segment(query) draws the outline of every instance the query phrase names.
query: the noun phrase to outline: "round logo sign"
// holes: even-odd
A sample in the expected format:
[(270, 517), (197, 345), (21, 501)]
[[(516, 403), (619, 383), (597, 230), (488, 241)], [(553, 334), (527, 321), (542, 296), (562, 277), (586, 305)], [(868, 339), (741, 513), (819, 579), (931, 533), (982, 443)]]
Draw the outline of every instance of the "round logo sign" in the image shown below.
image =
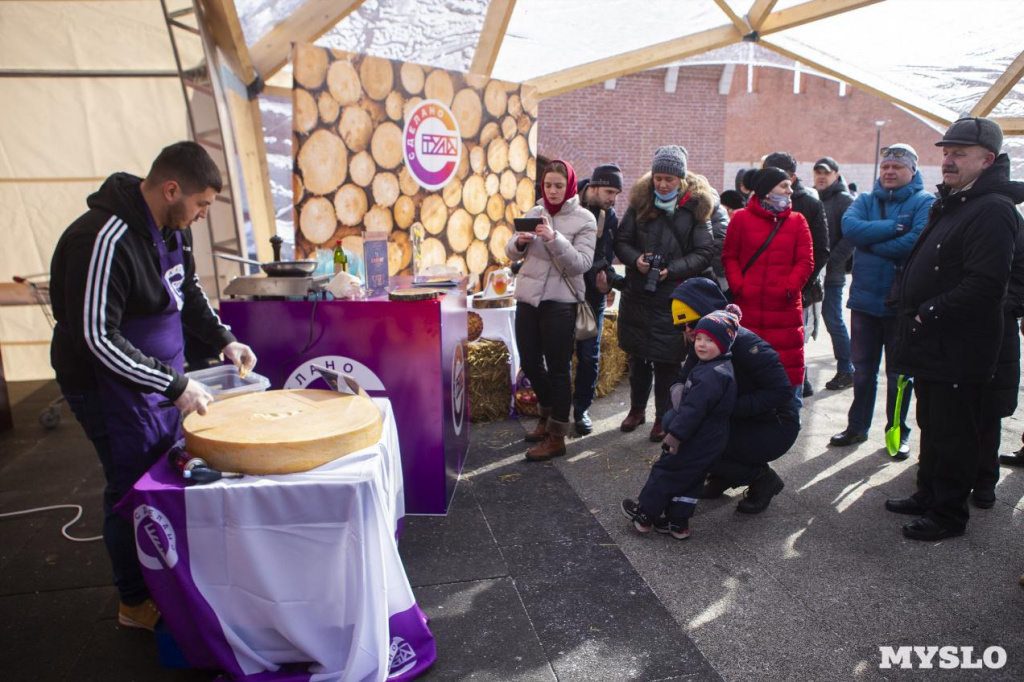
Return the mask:
[(143, 504), (136, 507), (133, 512), (133, 520), (136, 537), (137, 552), (140, 563), (146, 568), (152, 570), (160, 570), (165, 567), (174, 568), (178, 561), (178, 555), (176, 547), (176, 533), (171, 523), (164, 513), (152, 506)]
[(465, 415), (466, 391), (466, 371), (462, 344), (455, 346), (452, 370), (452, 386), (451, 390), (453, 417), (455, 434), (460, 435)]
[(436, 100), (424, 100), (412, 109), (407, 116), (403, 134), (403, 158), (409, 171), (422, 187), (428, 190), (437, 190), (447, 185), (456, 172), (462, 152), (461, 135), (456, 120), (448, 107)]

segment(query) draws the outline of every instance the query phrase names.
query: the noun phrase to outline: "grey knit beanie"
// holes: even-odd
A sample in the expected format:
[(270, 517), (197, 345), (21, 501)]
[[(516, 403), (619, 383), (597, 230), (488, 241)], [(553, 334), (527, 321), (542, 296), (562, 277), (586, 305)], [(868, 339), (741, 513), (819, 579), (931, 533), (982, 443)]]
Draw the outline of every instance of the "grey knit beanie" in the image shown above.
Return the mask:
[(655, 153), (652, 165), (652, 173), (674, 175), (681, 178), (685, 178), (687, 170), (687, 162), (688, 152), (684, 147), (677, 145), (661, 146)]

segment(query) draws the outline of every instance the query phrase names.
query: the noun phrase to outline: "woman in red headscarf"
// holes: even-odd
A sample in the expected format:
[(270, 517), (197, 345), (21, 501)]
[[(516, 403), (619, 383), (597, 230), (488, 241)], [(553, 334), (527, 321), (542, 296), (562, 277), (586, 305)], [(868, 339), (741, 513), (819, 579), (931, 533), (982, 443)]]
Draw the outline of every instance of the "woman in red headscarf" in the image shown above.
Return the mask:
[(542, 199), (524, 215), (542, 220), (535, 232), (517, 232), (506, 245), (505, 251), (510, 260), (524, 262), (516, 278), (516, 339), (522, 367), (537, 396), (540, 409), (540, 420), (536, 428), (524, 438), (535, 444), (526, 453), (527, 460), (542, 461), (565, 453), (565, 437), (568, 433), (571, 402), (571, 361), (573, 353), (577, 303), (583, 300), (585, 288), (583, 276), (591, 267), (596, 243), (596, 224), (593, 214), (580, 205), (574, 170), (568, 162), (556, 159), (548, 163), (541, 176)]

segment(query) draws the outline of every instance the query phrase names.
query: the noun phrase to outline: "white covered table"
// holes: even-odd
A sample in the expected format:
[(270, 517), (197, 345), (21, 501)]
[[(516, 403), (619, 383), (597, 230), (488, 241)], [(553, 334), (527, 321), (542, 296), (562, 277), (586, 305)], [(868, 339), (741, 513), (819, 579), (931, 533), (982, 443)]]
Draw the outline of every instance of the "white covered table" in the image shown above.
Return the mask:
[(119, 508), (134, 520), (138, 552), (146, 581), (168, 628), (191, 666), (221, 669), (237, 679), (330, 681), (411, 679), (426, 670), (437, 656), (425, 617), (416, 604), (397, 549), (396, 534), (404, 518), (403, 483), (397, 432), (389, 400), (375, 399), (385, 414), (383, 435), (376, 445), (304, 473), (274, 476), (251, 476), (186, 487), (180, 474), (162, 459), (138, 482)]

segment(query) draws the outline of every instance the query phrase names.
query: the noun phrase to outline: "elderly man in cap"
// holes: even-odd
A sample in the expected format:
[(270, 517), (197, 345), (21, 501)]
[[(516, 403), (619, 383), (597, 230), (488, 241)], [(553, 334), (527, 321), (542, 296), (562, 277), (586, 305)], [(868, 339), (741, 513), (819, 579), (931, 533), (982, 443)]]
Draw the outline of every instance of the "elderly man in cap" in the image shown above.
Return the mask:
[(993, 428), (989, 393), (1004, 335), (1004, 299), (1010, 278), (1016, 240), (1023, 223), (1015, 204), (1024, 201), (1024, 183), (1009, 181), (1009, 156), (1001, 153), (1002, 131), (991, 119), (969, 117), (953, 122), (941, 140), (943, 182), (925, 228), (907, 260), (897, 295), (897, 332), (893, 357), (896, 371), (914, 375), (921, 443), (916, 493), (907, 498), (886, 501), (888, 511), (920, 517), (902, 527), (904, 536), (912, 540), (935, 541), (964, 534), (969, 516), (967, 501), (976, 479), (988, 431)]
[(613, 163), (596, 166), (590, 178), (579, 180), (578, 189), (582, 206), (592, 212), (597, 222), (597, 238), (592, 268), (584, 275), (585, 297), (594, 312), (599, 331), (595, 337), (576, 342), (577, 369), (573, 394), (574, 422), (577, 434), (584, 435), (591, 433), (594, 428), (588, 411), (594, 399), (598, 377), (600, 351), (606, 295), (623, 278), (612, 270), (611, 264), (614, 259), (612, 245), (618, 224), (618, 217), (614, 208), (615, 202), (623, 187), (623, 177), (619, 166)]
[[(843, 236), (856, 246), (848, 306), (851, 310), (851, 359), (854, 365), (853, 401), (849, 410), (847, 428), (831, 438), (830, 445), (840, 447), (866, 442), (874, 410), (879, 367), (884, 350), (886, 358), (887, 395), (886, 400), (887, 429), (891, 426), (897, 398), (898, 374), (892, 367), (891, 356), (896, 328), (894, 311), (884, 304), (891, 288), (925, 225), (934, 196), (924, 190), (922, 177), (917, 168), (918, 155), (913, 148), (905, 144), (895, 144), (881, 149), (879, 176), (872, 192), (859, 195), (842, 218)], [(910, 396), (905, 396), (899, 418), (901, 440), (895, 458), (906, 459), (909, 455), (909, 429), (906, 424)]]
[(842, 304), (843, 292), (846, 282), (846, 263), (853, 256), (854, 245), (843, 237), (841, 225), (842, 216), (854, 201), (841, 174), (838, 163), (831, 157), (824, 157), (817, 161), (813, 168), (815, 188), (824, 207), (829, 237), (829, 259), (825, 267), (824, 296), (822, 304), (822, 316), (831, 339), (838, 373), (824, 385), (827, 390), (839, 390), (852, 386), (854, 369), (851, 359), (850, 338), (843, 319)]

